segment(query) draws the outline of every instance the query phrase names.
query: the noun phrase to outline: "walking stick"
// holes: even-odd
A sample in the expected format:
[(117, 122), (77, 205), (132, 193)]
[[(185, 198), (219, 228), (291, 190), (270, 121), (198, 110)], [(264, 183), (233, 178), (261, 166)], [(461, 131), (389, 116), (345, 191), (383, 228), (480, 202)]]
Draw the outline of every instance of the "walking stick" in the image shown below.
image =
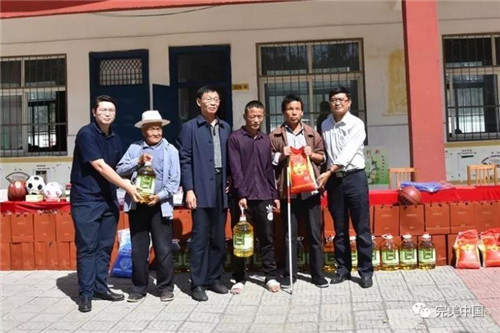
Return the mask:
[(291, 227), (291, 191), (290, 172), (290, 168), (288, 165), (287, 170), (287, 214), (288, 236), (288, 248), (289, 262), (289, 266), (290, 290), (290, 294), (293, 294), (293, 282), (292, 259), (292, 243), (291, 236), (292, 232)]

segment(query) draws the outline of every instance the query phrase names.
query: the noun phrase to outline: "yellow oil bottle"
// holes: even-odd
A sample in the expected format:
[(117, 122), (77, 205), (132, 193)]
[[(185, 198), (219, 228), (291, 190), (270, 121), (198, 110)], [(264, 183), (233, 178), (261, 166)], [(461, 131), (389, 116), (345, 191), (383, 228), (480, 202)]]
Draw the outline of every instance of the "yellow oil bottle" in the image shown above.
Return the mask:
[(373, 234), (372, 236), (372, 264), (374, 268), (374, 270), (378, 270), (380, 269), (381, 261), (380, 250), (377, 245), (376, 240), (376, 238)]
[(381, 254), (381, 270), (397, 270), (399, 265), (399, 250), (395, 244), (393, 236), (390, 234), (384, 234), (382, 243), (380, 248)]
[(233, 227), (233, 252), (235, 256), (240, 257), (251, 257), (254, 252), (254, 233), (252, 225), (247, 221), (244, 213), (244, 209), (241, 207), (241, 213), (239, 222)]
[(137, 177), (135, 183), (142, 198), (141, 203), (147, 203), (150, 201), (149, 197), (154, 194), (156, 175), (151, 165), (151, 161), (146, 161), (139, 169), (137, 173)]
[(430, 235), (426, 233), (426, 234), (422, 235), (420, 243), (418, 245), (418, 267), (422, 269), (434, 269), (436, 265), (436, 254), (435, 247), (433, 243)]
[(356, 271), (358, 266), (358, 255), (356, 243), (356, 236), (351, 236), (349, 237), (350, 243), (351, 257), (352, 271)]
[(403, 240), (400, 245), (399, 252), (400, 264), (400, 268), (404, 270), (408, 270), (417, 268), (417, 248), (415, 244), (412, 239), (412, 235), (408, 234), (402, 235)]

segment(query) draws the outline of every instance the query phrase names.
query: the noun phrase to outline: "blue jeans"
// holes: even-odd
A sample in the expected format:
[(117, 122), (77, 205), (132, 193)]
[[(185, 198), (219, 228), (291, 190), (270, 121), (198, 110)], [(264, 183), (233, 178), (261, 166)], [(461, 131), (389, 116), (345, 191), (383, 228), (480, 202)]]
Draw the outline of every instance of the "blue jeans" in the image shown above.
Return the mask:
[(104, 201), (98, 202), (71, 202), (71, 211), (75, 229), (75, 243), (77, 251), (77, 272), (80, 291), (80, 296), (92, 296), (95, 292), (104, 293), (108, 290), (107, 280), (111, 253), (116, 234), (119, 211), (118, 206), (113, 203), (109, 203)]

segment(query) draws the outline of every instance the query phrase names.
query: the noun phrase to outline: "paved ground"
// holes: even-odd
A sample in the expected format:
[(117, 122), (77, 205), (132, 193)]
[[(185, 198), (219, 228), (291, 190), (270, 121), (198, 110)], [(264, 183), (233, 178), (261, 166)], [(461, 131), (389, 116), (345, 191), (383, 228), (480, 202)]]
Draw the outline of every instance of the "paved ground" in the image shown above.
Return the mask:
[[(0, 271), (1, 287), (1, 332), (120, 332), (134, 331), (151, 332), (335, 332), (500, 332), (500, 268), (491, 268), (476, 270), (459, 270), (447, 266), (428, 271), (416, 270), (412, 271), (376, 272), (373, 288), (363, 289), (353, 280), (321, 290), (309, 283), (306, 275), (294, 285), (293, 293), (281, 292), (273, 295), (265, 289), (259, 277), (254, 275), (241, 295), (219, 295), (208, 292), (209, 302), (197, 303), (190, 298), (188, 276), (184, 273), (176, 275), (175, 299), (169, 303), (161, 303), (158, 297), (149, 294), (141, 303), (94, 301), (92, 313), (78, 313), (76, 300), (78, 296), (76, 274), (71, 271)], [(112, 289), (127, 292), (131, 286), (128, 279), (110, 278)], [(224, 281), (229, 284), (229, 274), (224, 274)]]

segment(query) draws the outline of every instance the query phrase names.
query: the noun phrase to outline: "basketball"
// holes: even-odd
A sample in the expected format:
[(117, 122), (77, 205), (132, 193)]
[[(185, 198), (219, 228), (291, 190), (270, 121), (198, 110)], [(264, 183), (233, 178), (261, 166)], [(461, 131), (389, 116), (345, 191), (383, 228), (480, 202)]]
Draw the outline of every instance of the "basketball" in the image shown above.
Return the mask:
[(419, 190), (413, 186), (409, 185), (411, 186), (406, 186), (402, 188), (399, 192), (399, 200), (400, 204), (405, 205), (413, 205), (420, 204), (422, 199), (421, 194)]
[(14, 181), (13, 181), (9, 184), (7, 193), (9, 202), (10, 201), (21, 201), (25, 200), (25, 195), (26, 197), (27, 191), (25, 185), (25, 181), (21, 180), (16, 180)]

